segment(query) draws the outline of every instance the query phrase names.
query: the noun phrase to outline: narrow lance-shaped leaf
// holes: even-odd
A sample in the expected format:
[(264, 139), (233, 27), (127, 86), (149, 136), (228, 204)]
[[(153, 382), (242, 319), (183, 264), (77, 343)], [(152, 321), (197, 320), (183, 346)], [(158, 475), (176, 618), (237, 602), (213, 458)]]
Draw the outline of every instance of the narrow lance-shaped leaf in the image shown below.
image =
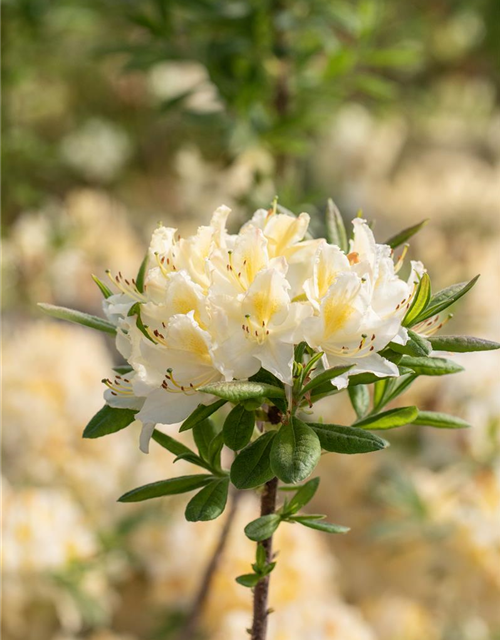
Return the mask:
[(200, 404), (183, 423), (179, 431), (182, 432), (192, 429), (196, 425), (209, 417), (225, 404), (226, 404), (226, 400), (218, 400), (207, 405), (203, 404)]
[(38, 303), (38, 306), (47, 314), (58, 319), (64, 320), (92, 328), (104, 332), (112, 334), (116, 334), (116, 327), (106, 320), (90, 314), (62, 307), (44, 303)]
[(314, 469), (321, 455), (321, 446), (317, 435), (308, 425), (293, 416), (290, 421), (282, 425), (273, 443), (271, 451), (271, 464), (274, 474), (283, 481), (289, 483), (297, 483), (308, 477)]
[(415, 323), (420, 314), (423, 313), (428, 305), (431, 298), (431, 284), (429, 276), (426, 271), (422, 276), (418, 285), (417, 289), (410, 306), (403, 320), (403, 326), (408, 327)]
[(180, 456), (184, 454), (188, 454), (197, 455), (191, 449), (180, 442), (176, 440), (170, 436), (162, 432), (155, 428), (152, 435), (152, 439), (165, 449), (177, 456)]
[(460, 365), (448, 359), (435, 357), (413, 357), (404, 355), (401, 361), (402, 365), (409, 368), (418, 375), (435, 376), (445, 375), (457, 373), (463, 371), (463, 367)]
[(143, 293), (144, 289), (144, 284), (147, 267), (149, 257), (147, 252), (140, 266), (136, 279), (136, 287), (139, 292)]
[(224, 479), (213, 480), (191, 499), (186, 508), (185, 513), (186, 520), (193, 522), (213, 520), (221, 515), (225, 508), (227, 502), (229, 485), (229, 478), (222, 478)]
[(416, 224), (405, 229), (388, 239), (385, 243), (394, 249), (406, 242), (414, 235), (420, 231), (429, 221), (429, 219), (424, 219), (424, 220)]
[(304, 526), (323, 532), (333, 534), (344, 534), (351, 530), (349, 529), (351, 528), (331, 523), (324, 522), (323, 520), (317, 520), (311, 519), (306, 516), (293, 516), (292, 520), (301, 524)]
[(197, 475), (190, 475), (158, 481), (139, 487), (128, 492), (119, 498), (119, 502), (137, 502), (159, 497), (179, 494), (192, 491), (202, 487), (213, 480), (213, 476), (206, 474), (199, 474)]
[(418, 408), (413, 406), (392, 409), (376, 415), (368, 417), (356, 423), (355, 426), (362, 429), (381, 430), (396, 428), (413, 422), (418, 417)]
[(263, 397), (271, 399), (274, 398), (284, 398), (285, 394), (284, 390), (273, 385), (261, 382), (241, 381), (235, 381), (231, 382), (218, 382), (199, 387), (199, 391), (219, 397), (235, 404), (244, 400)]
[(464, 420), (455, 416), (452, 416), (445, 413), (429, 411), (419, 411), (417, 416), (413, 422), (417, 425), (428, 426), (445, 429), (456, 429), (469, 428), (471, 425)]
[(117, 432), (125, 428), (135, 420), (135, 415), (137, 411), (129, 409), (114, 408), (104, 404), (104, 407), (92, 418), (83, 431), (82, 438), (97, 438)]
[(318, 488), (320, 480), (319, 478), (313, 478), (302, 486), (297, 491), (290, 501), (286, 509), (286, 514), (293, 514), (310, 502), (310, 501), (314, 496)]
[(479, 274), (470, 281), (466, 283), (461, 283), (453, 285), (435, 294), (431, 299), (428, 305), (413, 322), (413, 325), (436, 315), (450, 306), (468, 292), (475, 284), (479, 278)]
[(92, 278), (100, 290), (104, 297), (106, 299), (112, 296), (113, 292), (96, 276), (92, 274)]
[(377, 451), (388, 447), (389, 443), (376, 435), (357, 427), (318, 423), (307, 423), (315, 432), (319, 438), (321, 446), (325, 451), (346, 454), (359, 454)]
[(326, 225), (326, 237), (329, 243), (336, 245), (343, 251), (346, 253), (348, 252), (348, 241), (345, 226), (341, 214), (339, 210), (331, 198), (328, 199), (325, 219)]
[(345, 373), (351, 369), (355, 365), (350, 364), (348, 365), (341, 365), (333, 367), (321, 373), (316, 376), (308, 383), (304, 386), (301, 392), (301, 396), (305, 395), (308, 392), (312, 391), (316, 387), (325, 382), (331, 381), (333, 379)]
[(273, 440), (276, 435), (276, 431), (270, 431), (262, 435), (252, 443), (246, 446), (236, 457), (231, 467), (230, 475), (232, 483), (239, 489), (250, 489), (261, 485), (271, 480), (274, 476), (270, 462), (270, 452)]
[(461, 352), (471, 352), (495, 350), (500, 348), (500, 343), (470, 336), (442, 336), (436, 335), (428, 338), (428, 340), (434, 350), (438, 351)]

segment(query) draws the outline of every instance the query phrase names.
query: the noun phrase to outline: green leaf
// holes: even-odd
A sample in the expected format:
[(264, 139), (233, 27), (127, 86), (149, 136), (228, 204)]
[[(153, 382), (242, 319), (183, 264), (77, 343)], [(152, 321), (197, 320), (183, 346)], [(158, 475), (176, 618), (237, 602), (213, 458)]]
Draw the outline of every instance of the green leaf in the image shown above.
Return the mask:
[(99, 288), (105, 299), (110, 298), (113, 294), (113, 292), (96, 276), (92, 274), (92, 278)]
[(438, 351), (461, 352), (471, 352), (495, 350), (500, 348), (500, 343), (470, 336), (432, 336), (427, 338), (433, 349)]
[(216, 470), (221, 470), (221, 454), (224, 444), (223, 435), (221, 430), (214, 438), (211, 442), (209, 446), (208, 457), (208, 461), (212, 467)]
[(230, 474), (231, 480), (235, 487), (239, 489), (250, 489), (261, 485), (271, 480), (274, 476), (269, 459), (272, 443), (276, 435), (277, 431), (270, 431), (262, 435), (256, 440), (244, 448), (236, 457), (232, 464)]
[(281, 521), (281, 516), (276, 513), (259, 517), (247, 525), (244, 530), (246, 536), (251, 540), (257, 542), (265, 540), (271, 537), (277, 529)]
[(326, 226), (326, 235), (327, 241), (331, 244), (337, 245), (340, 249), (346, 253), (348, 252), (348, 241), (345, 226), (341, 214), (339, 210), (331, 198), (327, 202), (327, 206), (325, 218)]
[(348, 388), (348, 392), (350, 399), (352, 405), (355, 411), (358, 418), (362, 418), (367, 412), (369, 407), (370, 398), (368, 390), (365, 385), (356, 385)]
[(392, 350), (402, 354), (419, 357), (425, 356), (429, 356), (432, 350), (432, 346), (428, 339), (415, 333), (411, 329), (407, 331), (409, 337), (407, 343), (403, 345), (391, 342), (389, 346)]
[(230, 382), (218, 382), (209, 384), (198, 388), (199, 391), (217, 396), (236, 405), (243, 400), (247, 400), (255, 398), (284, 398), (285, 394), (284, 390), (273, 385), (260, 382), (242, 381), (234, 381)]
[(140, 266), (136, 279), (136, 287), (139, 292), (143, 293), (144, 289), (144, 283), (148, 262), (148, 254), (147, 252)]
[(124, 375), (133, 371), (133, 369), (130, 365), (126, 364), (128, 365), (122, 365), (116, 366), (112, 368), (115, 372), (119, 374)]
[(209, 451), (211, 443), (218, 433), (215, 423), (209, 418), (195, 424), (193, 431), (193, 437), (199, 453), (202, 458), (207, 461), (209, 460)]
[[(261, 368), (258, 372), (249, 378), (249, 381), (254, 382), (261, 382), (275, 386), (281, 389), (285, 389), (283, 383), (275, 376), (268, 371), (263, 368)], [(277, 406), (282, 413), (286, 413), (287, 409), (287, 402), (286, 398), (272, 398), (272, 403)], [(248, 401), (244, 404), (246, 404), (252, 401)], [(246, 406), (247, 410), (250, 407)]]
[(126, 493), (119, 498), (119, 502), (137, 502), (164, 496), (180, 494), (192, 491), (204, 486), (213, 480), (213, 476), (206, 474), (198, 474), (196, 475), (190, 475), (158, 481), (134, 489)]
[(84, 438), (96, 438), (120, 431), (125, 428), (135, 420), (135, 415), (138, 411), (128, 409), (115, 408), (105, 404), (102, 409), (97, 412), (84, 429), (82, 436)]
[(468, 292), (475, 284), (479, 278), (479, 274), (470, 281), (456, 284), (442, 290), (433, 296), (430, 301), (429, 304), (415, 320), (414, 324), (419, 323), (439, 313), (447, 308)]
[(255, 573), (248, 574), (244, 574), (239, 576), (235, 579), (237, 583), (245, 587), (251, 588), (255, 587), (260, 580), (261, 580), (261, 576)]
[(333, 367), (321, 373), (316, 376), (307, 384), (303, 388), (301, 392), (301, 396), (305, 395), (306, 393), (311, 391), (320, 384), (330, 381), (335, 378), (350, 370), (354, 365), (350, 364), (348, 365), (341, 365)]
[(197, 424), (205, 420), (214, 413), (226, 403), (226, 400), (218, 400), (208, 405), (200, 404), (183, 423), (178, 432), (183, 432), (192, 429)]
[(431, 284), (429, 276), (426, 271), (422, 276), (419, 283), (415, 294), (408, 310), (403, 320), (402, 325), (406, 327), (411, 326), (416, 323), (419, 316), (427, 307), (431, 298)]
[(230, 448), (235, 451), (241, 450), (249, 443), (253, 433), (255, 424), (255, 413), (252, 411), (247, 411), (243, 405), (236, 405), (227, 416), (223, 426), (223, 433), (224, 443)]
[(106, 320), (93, 315), (66, 308), (44, 303), (38, 303), (38, 305), (44, 312), (53, 317), (86, 326), (94, 329), (112, 334), (116, 334), (116, 327)]
[(294, 484), (302, 481), (311, 474), (319, 460), (321, 453), (321, 446), (317, 435), (308, 425), (293, 416), (290, 421), (282, 425), (273, 443), (271, 451), (271, 464), (274, 474), (284, 482)]
[(425, 219), (417, 224), (404, 229), (400, 232), (388, 239), (384, 244), (389, 245), (393, 249), (394, 249), (406, 242), (414, 235), (420, 231), (429, 221), (429, 219)]
[(410, 407), (395, 408), (364, 419), (355, 423), (356, 427), (364, 429), (381, 430), (396, 428), (413, 422), (418, 415), (418, 409), (414, 406), (408, 406)]
[(173, 464), (180, 460), (183, 460), (200, 467), (212, 473), (213, 469), (212, 465), (190, 450), (189, 452), (184, 452), (180, 454), (174, 459)]
[(393, 400), (406, 390), (419, 376), (409, 369), (410, 373), (396, 378), (390, 378), (385, 381), (386, 383), (383, 394), (378, 403), (374, 406), (374, 410), (378, 410)]
[(469, 423), (462, 419), (445, 413), (429, 411), (419, 411), (416, 419), (412, 422), (417, 425), (428, 426), (446, 429), (455, 429), (470, 428), (471, 426)]
[(325, 522), (322, 520), (311, 520), (310, 518), (301, 516), (294, 516), (292, 520), (301, 524), (305, 526), (319, 531), (328, 533), (333, 534), (344, 534), (351, 530), (349, 529), (351, 528), (340, 525)]
[(152, 439), (165, 449), (177, 456), (185, 454), (191, 454), (196, 455), (192, 450), (180, 442), (176, 440), (170, 436), (162, 432), (155, 428), (152, 435)]
[(191, 499), (186, 508), (185, 513), (186, 520), (192, 522), (213, 520), (221, 515), (225, 508), (227, 501), (229, 485), (229, 478), (222, 478), (224, 479), (213, 480)]
[(448, 359), (436, 357), (413, 357), (404, 355), (401, 361), (401, 365), (407, 367), (419, 375), (434, 376), (439, 376), (457, 373), (463, 371), (463, 367), (460, 365)]
[(315, 423), (308, 423), (318, 436), (321, 446), (325, 451), (346, 454), (355, 454), (366, 453), (381, 450), (388, 447), (389, 443), (381, 438), (361, 428), (353, 426), (345, 426), (329, 424)]
[(313, 478), (302, 486), (299, 489), (291, 499), (285, 510), (286, 514), (294, 514), (307, 504), (308, 504), (315, 494), (319, 485), (320, 478)]

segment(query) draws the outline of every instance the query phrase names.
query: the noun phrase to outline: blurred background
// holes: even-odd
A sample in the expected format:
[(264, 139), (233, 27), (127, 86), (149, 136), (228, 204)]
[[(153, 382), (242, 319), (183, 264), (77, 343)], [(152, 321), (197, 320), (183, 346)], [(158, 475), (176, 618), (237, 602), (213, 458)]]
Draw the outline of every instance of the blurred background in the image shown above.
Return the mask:
[[(160, 640), (172, 638), (190, 605), (223, 523), (185, 523), (183, 496), (141, 506), (117, 504), (115, 499), (133, 486), (190, 470), (153, 443), (148, 457), (139, 452), (136, 426), (98, 441), (81, 441), (82, 428), (102, 404), (102, 378), (108, 376), (115, 357), (112, 342), (88, 330), (41, 318), (34, 303), (41, 300), (100, 314), (101, 297), (89, 274), (102, 277), (106, 268), (134, 275), (158, 220), (190, 234), (222, 202), (233, 209), (233, 230), (277, 194), (285, 208), (311, 213), (313, 231), (322, 233), (326, 199), (333, 196), (348, 222), (359, 211), (374, 220), (377, 240), (428, 217), (431, 223), (411, 242), (410, 255), (426, 262), (435, 288), (483, 275), (445, 329), (500, 340), (500, 5), (497, 0), (231, 0), (3, 0), (3, 12), (3, 386), (3, 637), (7, 640)], [(499, 640), (500, 632), (500, 361), (496, 352), (456, 357), (468, 370), (445, 379), (419, 379), (404, 402), (457, 414), (475, 425), (467, 432), (448, 433), (419, 427), (388, 434), (392, 447), (382, 454), (324, 457), (321, 468), (322, 483), (312, 508), (353, 529), (341, 540), (289, 525), (280, 528), (276, 546), (282, 553), (271, 583), (271, 640)], [(211, 640), (239, 640), (250, 620), (250, 592), (233, 581), (248, 570), (255, 551), (241, 529), (258, 511), (251, 496), (243, 497), (200, 627), (201, 637)], [(316, 408), (327, 422), (353, 419), (348, 403), (338, 398)]]

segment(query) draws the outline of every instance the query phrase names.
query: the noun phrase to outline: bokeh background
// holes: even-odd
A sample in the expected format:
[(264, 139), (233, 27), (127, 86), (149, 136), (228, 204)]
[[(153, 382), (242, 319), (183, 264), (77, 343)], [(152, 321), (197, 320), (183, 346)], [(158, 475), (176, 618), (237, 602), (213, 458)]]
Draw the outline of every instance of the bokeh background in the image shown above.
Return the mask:
[[(41, 318), (34, 304), (40, 300), (100, 313), (100, 295), (89, 275), (109, 269), (134, 275), (158, 220), (190, 233), (222, 202), (232, 207), (234, 228), (279, 193), (282, 206), (311, 213), (313, 230), (321, 233), (326, 199), (333, 196), (348, 221), (361, 209), (381, 242), (401, 228), (430, 217), (430, 223), (411, 243), (410, 255), (426, 262), (435, 288), (483, 274), (446, 329), (500, 340), (500, 4), (495, 0), (232, 0), (3, 0), (3, 386), (3, 637), (7, 640), (159, 640), (174, 638), (215, 544), (222, 522), (187, 524), (183, 517), (183, 496), (140, 506), (116, 504), (116, 497), (133, 486), (190, 470), (153, 443), (148, 457), (139, 452), (136, 426), (98, 441), (81, 441), (82, 428), (102, 403), (101, 378), (108, 376), (115, 357), (112, 343), (88, 330)], [(457, 357), (468, 369), (445, 380), (421, 378), (408, 393), (412, 403), (457, 414), (475, 425), (471, 430), (452, 433), (407, 427), (389, 436), (392, 446), (387, 452), (354, 457), (330, 455), (321, 461), (322, 484), (312, 508), (353, 529), (349, 536), (329, 538), (289, 524), (280, 528), (276, 546), (282, 552), (272, 582), (271, 640), (496, 640), (500, 639), (500, 358), (495, 352)], [(259, 508), (250, 495), (243, 498), (199, 630), (206, 640), (239, 640), (249, 622), (250, 592), (233, 581), (248, 570), (254, 551), (241, 530)], [(344, 400), (317, 407), (327, 421), (353, 418)]]

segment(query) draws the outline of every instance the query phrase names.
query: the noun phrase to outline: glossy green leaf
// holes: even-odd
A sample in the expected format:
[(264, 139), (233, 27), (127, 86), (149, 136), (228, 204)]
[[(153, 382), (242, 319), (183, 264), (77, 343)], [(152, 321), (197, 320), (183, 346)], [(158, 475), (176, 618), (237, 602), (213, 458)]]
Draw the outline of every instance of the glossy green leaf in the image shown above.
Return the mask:
[(115, 408), (105, 404), (102, 409), (97, 412), (84, 429), (82, 436), (84, 438), (97, 438), (117, 432), (125, 428), (134, 421), (137, 411), (128, 409)]
[(301, 392), (302, 396), (309, 392), (313, 391), (316, 387), (337, 377), (350, 370), (354, 366), (352, 363), (347, 365), (341, 365), (333, 367), (319, 374), (310, 380), (303, 388)]
[(209, 460), (209, 452), (211, 443), (218, 433), (218, 430), (214, 422), (209, 418), (197, 423), (193, 428), (193, 437), (199, 453), (202, 458), (207, 461)]
[(411, 237), (420, 231), (429, 221), (429, 219), (424, 219), (424, 220), (416, 224), (405, 229), (388, 239), (385, 243), (394, 249), (408, 241)]
[(369, 407), (370, 399), (368, 389), (366, 385), (357, 385), (355, 386), (348, 387), (348, 392), (351, 403), (358, 418), (362, 418), (367, 412)]
[(213, 480), (191, 499), (186, 507), (185, 514), (186, 520), (193, 522), (213, 520), (221, 515), (225, 508), (227, 501), (229, 485), (229, 478), (222, 478), (224, 479)]
[(417, 319), (424, 311), (428, 305), (431, 298), (431, 284), (429, 276), (426, 271), (422, 276), (419, 283), (415, 294), (408, 310), (402, 322), (403, 326), (409, 327), (416, 323)]
[(307, 504), (308, 504), (315, 494), (319, 486), (320, 478), (313, 478), (299, 488), (288, 504), (285, 511), (288, 514), (294, 514)]
[(254, 588), (261, 579), (261, 576), (255, 573), (250, 573), (248, 574), (244, 574), (239, 576), (235, 579), (237, 583), (245, 587), (250, 588)]
[(463, 371), (463, 367), (460, 365), (448, 359), (436, 357), (421, 357), (403, 356), (401, 363), (403, 366), (407, 367), (419, 375), (434, 376), (439, 376), (457, 373)]
[(281, 521), (281, 516), (275, 513), (259, 517), (247, 525), (244, 530), (246, 536), (251, 540), (257, 542), (265, 540), (271, 537), (277, 529)]
[(381, 450), (388, 447), (389, 443), (383, 439), (361, 428), (353, 426), (346, 426), (318, 423), (308, 423), (318, 436), (321, 446), (325, 451), (346, 454), (358, 454), (371, 452)]
[(273, 443), (271, 451), (271, 464), (274, 474), (284, 482), (294, 484), (302, 481), (311, 474), (318, 462), (321, 454), (321, 447), (318, 436), (308, 425), (294, 417), (290, 421), (282, 425)]
[(274, 476), (270, 462), (270, 453), (273, 440), (276, 435), (277, 431), (270, 431), (262, 435), (256, 440), (244, 448), (236, 457), (232, 464), (230, 474), (231, 480), (235, 487), (239, 489), (250, 489), (261, 485), (271, 480)]
[(110, 298), (113, 294), (113, 292), (96, 276), (92, 274), (92, 278), (97, 285), (105, 299)]
[(417, 357), (422, 357), (429, 356), (432, 351), (432, 346), (428, 339), (415, 333), (411, 330), (408, 330), (409, 339), (405, 345), (401, 345), (391, 342), (389, 346), (393, 350), (399, 353)]
[(53, 317), (59, 319), (64, 320), (78, 324), (104, 332), (112, 334), (116, 334), (116, 327), (106, 320), (86, 313), (62, 307), (44, 303), (38, 303), (38, 305), (44, 312)]
[(445, 429), (457, 429), (470, 428), (471, 426), (469, 423), (462, 419), (445, 413), (429, 411), (419, 411), (418, 416), (414, 419), (413, 423), (417, 425), (428, 426)]
[(144, 290), (144, 284), (148, 263), (149, 256), (147, 252), (140, 266), (136, 279), (136, 286), (138, 291), (142, 293)]
[(414, 324), (421, 322), (435, 315), (436, 315), (450, 306), (468, 292), (475, 284), (479, 278), (479, 274), (470, 281), (466, 283), (459, 283), (442, 290), (434, 295), (431, 299), (428, 306), (421, 312), (419, 316), (415, 319)]
[(137, 502), (159, 497), (181, 494), (195, 490), (204, 486), (213, 480), (213, 476), (206, 474), (198, 474), (196, 475), (190, 475), (158, 481), (134, 489), (126, 493), (119, 498), (119, 502)]
[(176, 440), (170, 436), (162, 432), (155, 428), (152, 435), (152, 439), (165, 449), (177, 456), (184, 454), (191, 454), (196, 455), (192, 450), (180, 442)]
[(337, 245), (340, 249), (346, 253), (348, 252), (348, 239), (343, 219), (339, 210), (332, 199), (328, 199), (325, 218), (326, 228), (326, 235), (327, 241), (331, 244)]
[(470, 336), (442, 336), (436, 335), (428, 338), (428, 340), (434, 350), (438, 351), (461, 352), (471, 352), (495, 350), (500, 348), (500, 343)]
[(236, 404), (243, 400), (247, 400), (255, 398), (284, 398), (285, 394), (284, 390), (273, 385), (260, 382), (244, 381), (233, 381), (231, 382), (218, 382), (199, 387), (199, 391), (216, 396)]
[(208, 418), (226, 403), (226, 400), (218, 400), (208, 405), (200, 404), (183, 423), (179, 431), (182, 432), (192, 429), (197, 424), (207, 419)]
[(223, 426), (223, 433), (224, 443), (230, 448), (235, 451), (241, 450), (249, 443), (253, 433), (255, 425), (255, 413), (252, 411), (247, 411), (245, 407), (241, 405), (236, 405), (227, 416)]
[(304, 526), (323, 532), (334, 534), (344, 534), (351, 530), (350, 528), (344, 526), (326, 522), (322, 520), (314, 520), (305, 516), (294, 516), (292, 520), (301, 524)]
[(364, 419), (355, 423), (356, 427), (364, 429), (379, 430), (384, 430), (399, 427), (413, 422), (418, 415), (418, 409), (414, 406), (409, 406), (400, 408), (392, 409)]

